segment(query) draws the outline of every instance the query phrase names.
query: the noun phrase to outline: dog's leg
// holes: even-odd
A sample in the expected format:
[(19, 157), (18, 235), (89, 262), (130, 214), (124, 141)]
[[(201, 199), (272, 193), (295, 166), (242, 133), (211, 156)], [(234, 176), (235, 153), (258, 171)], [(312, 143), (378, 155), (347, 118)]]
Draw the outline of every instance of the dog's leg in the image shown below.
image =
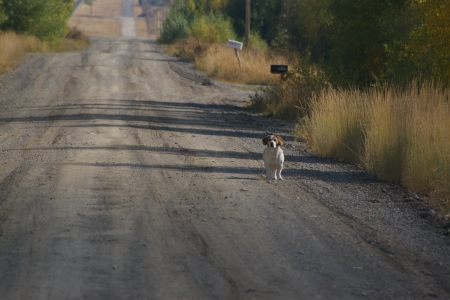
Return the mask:
[(280, 167), (280, 168), (276, 170), (275, 177), (275, 179), (283, 180), (282, 175), (281, 177), (281, 172), (283, 168), (283, 166)]
[(265, 166), (266, 172), (266, 179), (270, 180), (273, 179), (273, 171), (267, 166)]

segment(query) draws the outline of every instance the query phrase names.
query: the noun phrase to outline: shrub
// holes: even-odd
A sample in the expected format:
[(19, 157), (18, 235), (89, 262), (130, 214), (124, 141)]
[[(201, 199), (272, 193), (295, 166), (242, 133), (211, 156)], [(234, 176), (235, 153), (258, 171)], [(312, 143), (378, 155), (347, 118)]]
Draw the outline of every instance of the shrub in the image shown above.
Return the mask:
[(326, 85), (327, 80), (323, 72), (315, 67), (310, 65), (308, 56), (304, 57), (297, 55), (291, 64), (289, 73), (287, 75), (287, 79), (265, 89), (263, 94), (258, 94), (251, 98), (251, 102), (250, 107), (256, 112), (262, 113), (267, 116), (290, 120), (299, 120), (308, 115), (310, 111), (311, 103), (313, 96), (321, 91)]
[(79, 30), (78, 31), (77, 27), (73, 27), (68, 30), (68, 32), (66, 36), (63, 40), (61, 44), (56, 47), (52, 47), (54, 48), (51, 50), (58, 51), (72, 51), (81, 50), (85, 48), (90, 42), (89, 38)]
[(67, 23), (73, 8), (74, 2), (71, 0), (23, 0), (19, 1), (15, 0), (3, 0), (0, 4), (7, 18), (0, 26), (0, 29), (7, 30), (13, 30), (20, 33), (36, 36), (40, 39), (53, 43), (57, 43), (67, 34)]
[(261, 37), (258, 32), (253, 32), (253, 30), (250, 34), (249, 47), (252, 49), (262, 50), (266, 51), (268, 50), (268, 46), (265, 40), (261, 38)]
[(171, 11), (169, 15), (164, 22), (161, 29), (160, 34), (160, 41), (164, 43), (172, 43), (178, 40), (184, 39), (190, 32), (188, 19), (181, 9), (174, 6)]
[(229, 39), (235, 39), (235, 35), (233, 31), (232, 26), (230, 19), (219, 13), (213, 13), (206, 15), (201, 15), (195, 18), (194, 22), (191, 26), (191, 31), (192, 37), (208, 43), (225, 43)]

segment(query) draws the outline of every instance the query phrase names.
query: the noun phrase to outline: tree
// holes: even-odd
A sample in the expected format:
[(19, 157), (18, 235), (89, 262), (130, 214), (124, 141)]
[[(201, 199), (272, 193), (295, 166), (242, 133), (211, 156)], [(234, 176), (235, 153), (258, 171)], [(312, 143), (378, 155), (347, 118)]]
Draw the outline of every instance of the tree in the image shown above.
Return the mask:
[(386, 76), (388, 57), (387, 46), (395, 43), (408, 29), (403, 17), (408, 6), (408, 0), (332, 0), (330, 7), (330, 12), (332, 16), (331, 24), (327, 29), (327, 36), (329, 40), (330, 47), (323, 65), (334, 84), (365, 86), (376, 83), (379, 78)]
[(180, 0), (175, 0), (172, 5), (169, 14), (163, 23), (161, 28), (160, 35), (161, 40), (165, 43), (172, 43), (183, 38), (187, 37), (190, 31), (190, 24), (193, 22), (195, 9), (195, 4), (193, 0), (186, 2), (186, 6), (184, 1)]
[(2, 9), (7, 18), (7, 20), (0, 24), (0, 29), (5, 30), (13, 30), (20, 33), (33, 35), (43, 40), (54, 42), (58, 41), (66, 35), (67, 31), (67, 22), (71, 14), (74, 4), (73, 0), (4, 0), (0, 2), (0, 14)]
[(447, 0), (423, 0), (413, 2), (410, 7), (412, 19), (414, 23), (412, 30), (408, 33), (402, 43), (395, 48), (393, 47), (392, 59), (389, 65), (394, 76), (403, 81), (407, 81), (413, 78), (418, 78), (435, 81), (439, 81), (446, 86), (450, 85), (450, 2)]
[[(252, 32), (259, 32), (262, 38), (270, 43), (279, 36), (279, 29), (281, 10), (281, 1), (277, 0), (251, 0), (251, 10), (250, 21), (252, 29)], [(244, 36), (245, 32), (245, 26), (246, 10), (245, 1), (239, 0), (228, 0), (222, 11), (232, 18), (234, 30), (238, 36)]]
[(4, 11), (2, 4), (2, 0), (0, 0), (0, 27), (2, 23), (6, 22), (8, 17), (7, 16)]
[(311, 53), (311, 60), (318, 61), (327, 47), (328, 42), (326, 38), (325, 31), (331, 21), (331, 17), (329, 13), (330, 0), (283, 0), (281, 23), (281, 28), (285, 33), (286, 45), (304, 54)]

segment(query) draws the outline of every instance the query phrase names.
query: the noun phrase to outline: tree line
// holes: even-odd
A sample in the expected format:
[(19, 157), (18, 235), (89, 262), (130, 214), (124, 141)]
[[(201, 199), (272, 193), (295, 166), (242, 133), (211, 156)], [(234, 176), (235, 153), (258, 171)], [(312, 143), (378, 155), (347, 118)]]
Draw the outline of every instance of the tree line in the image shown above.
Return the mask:
[[(368, 86), (386, 83), (405, 84), (414, 79), (430, 80), (448, 85), (450, 81), (450, 1), (446, 0), (251, 0), (251, 29), (253, 34), (259, 36), (273, 49), (287, 49), (302, 56), (325, 72), (331, 84), (341, 86)], [(175, 14), (166, 21), (187, 31), (190, 20), (199, 15), (223, 15), (222, 19), (229, 19), (236, 36), (243, 36), (245, 28), (245, 0), (175, 0), (173, 5), (177, 8)], [(181, 32), (174, 30), (174, 35)], [(177, 37), (183, 38), (183, 33)]]

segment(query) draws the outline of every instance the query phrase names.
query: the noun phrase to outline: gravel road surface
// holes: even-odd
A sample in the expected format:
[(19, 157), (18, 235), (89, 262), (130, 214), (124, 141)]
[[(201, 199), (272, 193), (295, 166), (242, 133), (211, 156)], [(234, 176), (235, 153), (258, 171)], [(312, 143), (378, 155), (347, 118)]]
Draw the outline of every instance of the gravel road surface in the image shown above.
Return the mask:
[[(450, 237), (437, 225), (432, 211), (423, 205), (421, 198), (397, 186), (381, 182), (357, 167), (314, 156), (302, 143), (293, 141), (289, 133), (293, 124), (252, 115), (245, 107), (249, 93), (228, 85), (214, 82), (192, 69), (192, 65), (163, 54), (163, 49), (151, 40), (116, 38), (93, 38), (91, 45), (83, 52), (31, 55), (16, 70), (0, 77), (0, 299), (450, 299)], [(264, 175), (261, 140), (270, 131), (286, 139), (284, 181), (267, 181)]]

